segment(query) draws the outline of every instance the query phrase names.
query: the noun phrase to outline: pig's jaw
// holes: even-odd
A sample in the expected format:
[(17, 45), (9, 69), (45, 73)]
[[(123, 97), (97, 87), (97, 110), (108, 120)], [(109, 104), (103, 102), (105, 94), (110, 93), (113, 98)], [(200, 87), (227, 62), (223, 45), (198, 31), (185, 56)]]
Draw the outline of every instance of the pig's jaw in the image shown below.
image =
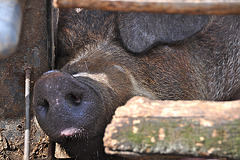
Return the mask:
[[(75, 159), (80, 160), (100, 160), (107, 159), (104, 150), (103, 143), (102, 138), (103, 140), (103, 135), (99, 135), (99, 136), (92, 137), (87, 139), (86, 141), (82, 141), (77, 138), (65, 138), (69, 140), (59, 144), (63, 147), (68, 155)], [(64, 130), (64, 134), (70, 134), (75, 131), (77, 131), (73, 128), (69, 128), (69, 129)]]

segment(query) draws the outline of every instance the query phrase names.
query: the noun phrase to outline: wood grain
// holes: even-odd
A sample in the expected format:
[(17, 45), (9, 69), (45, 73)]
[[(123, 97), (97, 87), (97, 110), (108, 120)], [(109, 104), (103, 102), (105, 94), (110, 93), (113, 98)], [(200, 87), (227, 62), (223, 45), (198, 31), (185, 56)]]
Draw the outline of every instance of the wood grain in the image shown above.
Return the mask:
[(220, 15), (229, 14), (240, 14), (240, 0), (54, 0), (54, 6), (61, 8), (78, 8), (95, 9), (115, 11), (126, 11), (149, 12), (170, 13), (187, 14), (216, 14)]
[(240, 101), (221, 102), (199, 101), (158, 101), (140, 97), (133, 97), (125, 106), (119, 107), (116, 111), (112, 121), (107, 127), (105, 132), (104, 143), (107, 153), (112, 154), (116, 154), (124, 156), (128, 156), (130, 155), (138, 157), (142, 155), (151, 157), (152, 155), (161, 157), (162, 154), (167, 155), (209, 157), (220, 157), (239, 160), (240, 158)]

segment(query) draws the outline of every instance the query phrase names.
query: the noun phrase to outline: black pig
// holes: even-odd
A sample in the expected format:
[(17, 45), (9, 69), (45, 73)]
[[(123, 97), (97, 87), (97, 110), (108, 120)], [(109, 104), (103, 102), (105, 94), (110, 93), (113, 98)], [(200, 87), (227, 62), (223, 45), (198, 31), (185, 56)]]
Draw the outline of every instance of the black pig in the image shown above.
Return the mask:
[(45, 73), (35, 84), (34, 93), (34, 108), (37, 119), (44, 132), (53, 140), (61, 144), (70, 156), (80, 159), (103, 159), (104, 153), (102, 143), (102, 139), (106, 125), (110, 122), (116, 108), (122, 105), (132, 97), (138, 95), (148, 97), (152, 99), (173, 100), (206, 100), (222, 101), (239, 99), (240, 94), (240, 23), (240, 16), (211, 16), (189, 15), (168, 15), (148, 13), (136, 13), (92, 11), (77, 9), (62, 9), (59, 15), (57, 50), (57, 57), (56, 64), (59, 70)]

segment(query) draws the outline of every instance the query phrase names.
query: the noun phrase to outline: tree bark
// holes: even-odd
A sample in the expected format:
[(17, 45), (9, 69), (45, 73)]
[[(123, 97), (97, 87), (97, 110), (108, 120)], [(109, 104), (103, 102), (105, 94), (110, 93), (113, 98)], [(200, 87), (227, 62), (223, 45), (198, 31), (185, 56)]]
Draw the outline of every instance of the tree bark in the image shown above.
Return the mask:
[(240, 159), (240, 101), (219, 102), (201, 101), (168, 101), (152, 100), (141, 97), (135, 97), (128, 101), (126, 105), (118, 108), (116, 111), (112, 121), (107, 127), (105, 132), (104, 143), (107, 153), (112, 154), (116, 154), (124, 156), (136, 156), (141, 157), (141, 155), (147, 157), (156, 156), (161, 157), (161, 154), (172, 156), (173, 155), (179, 156), (216, 157), (221, 157), (231, 159)]

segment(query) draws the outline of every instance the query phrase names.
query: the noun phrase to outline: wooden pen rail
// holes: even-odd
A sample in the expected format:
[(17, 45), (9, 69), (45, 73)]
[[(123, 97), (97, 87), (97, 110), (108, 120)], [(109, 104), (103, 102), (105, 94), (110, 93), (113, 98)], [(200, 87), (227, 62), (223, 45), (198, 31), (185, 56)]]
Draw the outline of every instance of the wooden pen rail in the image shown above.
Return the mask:
[(126, 11), (149, 12), (170, 13), (174, 13), (181, 14), (179, 13), (190, 14), (216, 14), (220, 15), (229, 14), (240, 14), (240, 0), (54, 0), (54, 6), (61, 8), (78, 8), (95, 9), (115, 11)]
[(170, 159), (179, 159), (179, 157), (184, 156), (215, 157), (222, 157), (217, 159), (223, 159), (240, 160), (240, 101), (219, 102), (205, 101), (170, 101), (152, 100), (142, 97), (134, 97), (123, 106), (117, 109), (111, 123), (107, 127), (105, 132), (104, 143), (106, 153), (110, 154), (114, 154), (126, 157), (131, 157), (136, 159), (153, 158), (157, 159), (164, 158), (166, 156)]

